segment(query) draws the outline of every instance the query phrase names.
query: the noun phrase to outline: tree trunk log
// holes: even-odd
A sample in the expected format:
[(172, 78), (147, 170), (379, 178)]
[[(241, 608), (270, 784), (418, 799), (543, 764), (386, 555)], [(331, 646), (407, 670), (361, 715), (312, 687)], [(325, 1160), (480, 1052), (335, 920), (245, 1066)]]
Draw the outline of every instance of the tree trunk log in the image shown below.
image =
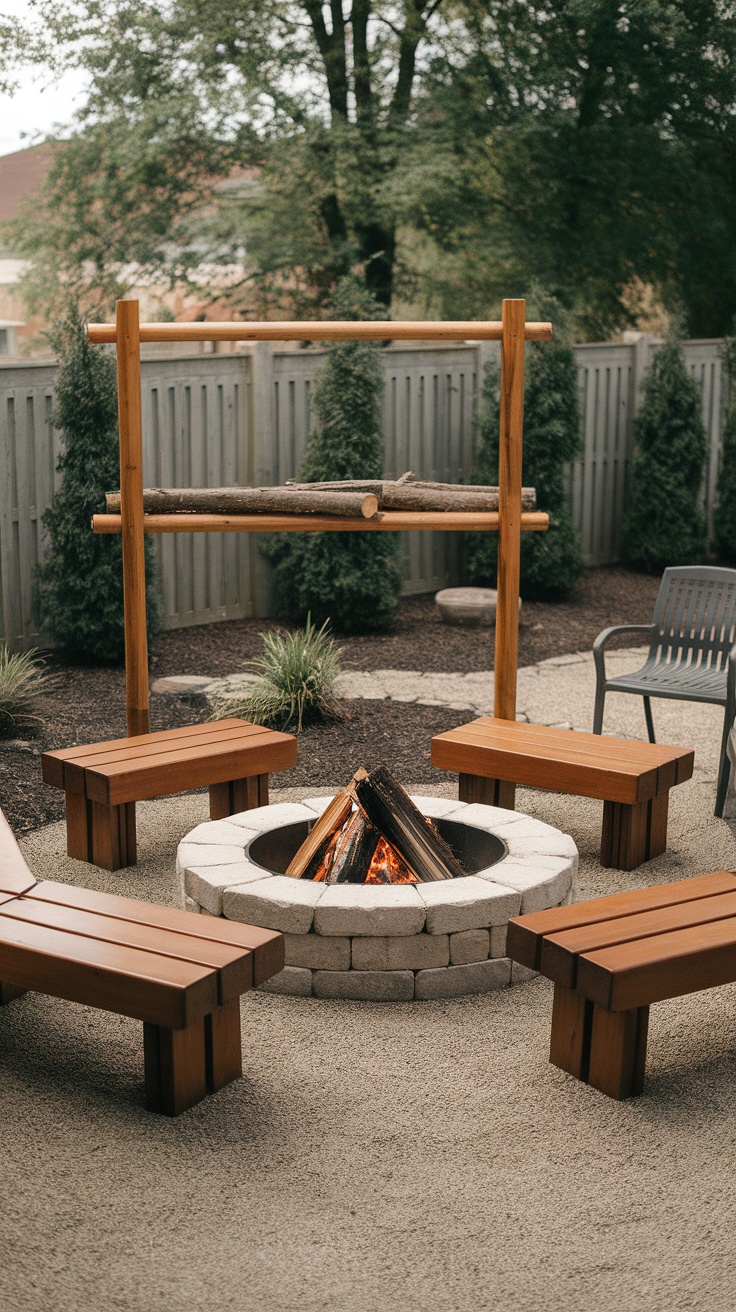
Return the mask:
[[(343, 517), (371, 519), (377, 514), (379, 499), (372, 493), (331, 491), (311, 489), (307, 491), (289, 488), (233, 488), (216, 489), (145, 489), (143, 498), (145, 514), (183, 513), (244, 514), (263, 513), (278, 513), (335, 515)], [(120, 493), (112, 492), (106, 494), (107, 513), (120, 514)]]

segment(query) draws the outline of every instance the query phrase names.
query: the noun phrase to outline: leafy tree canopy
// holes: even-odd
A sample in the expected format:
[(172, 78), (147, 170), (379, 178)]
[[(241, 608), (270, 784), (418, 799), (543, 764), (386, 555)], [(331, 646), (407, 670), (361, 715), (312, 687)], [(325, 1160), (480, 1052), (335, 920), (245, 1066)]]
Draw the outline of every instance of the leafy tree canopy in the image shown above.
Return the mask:
[(736, 299), (736, 248), (731, 238), (736, 189), (736, 31), (731, 0), (337, 0), (230, 0), (220, 7), (201, 0), (79, 0), (74, 8), (58, 0), (37, 0), (52, 41), (91, 75), (91, 95), (49, 178), (46, 209), (18, 223), (13, 242), (35, 260), (38, 296), (71, 279), (112, 295), (131, 273), (214, 284), (213, 267), (229, 271), (219, 287), (236, 309), (304, 313), (327, 304), (340, 277), (357, 270), (383, 306), (397, 295), (448, 315), (488, 314), (501, 295), (522, 295), (534, 277), (559, 294), (588, 334), (604, 333), (636, 315), (631, 289), (638, 280), (685, 307), (690, 332), (716, 334), (728, 328)]

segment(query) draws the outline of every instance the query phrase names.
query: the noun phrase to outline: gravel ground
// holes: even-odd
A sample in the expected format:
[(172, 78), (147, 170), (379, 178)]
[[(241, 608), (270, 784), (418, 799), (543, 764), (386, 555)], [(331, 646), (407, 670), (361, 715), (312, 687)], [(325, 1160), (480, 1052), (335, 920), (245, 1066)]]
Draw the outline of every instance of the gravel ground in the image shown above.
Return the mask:
[[(16, 832), (28, 832), (64, 816), (64, 794), (42, 783), (39, 758), (42, 751), (125, 736), (124, 670), (66, 664), (51, 655), (49, 663), (57, 675), (57, 686), (41, 701), (42, 724), (36, 736), (25, 735), (21, 746), (0, 742), (0, 805)], [(274, 776), (274, 786), (307, 784), (318, 788), (351, 775), (357, 758), (367, 767), (384, 761), (409, 784), (431, 779), (428, 744), (431, 736), (468, 720), (468, 712), (393, 703), (348, 702), (346, 719), (333, 725), (305, 729), (300, 740), (300, 763), (287, 777)], [(556, 655), (589, 650), (596, 635), (608, 624), (649, 621), (660, 581), (615, 567), (586, 571), (571, 602), (553, 604), (525, 603), (521, 611), (519, 665), (526, 666)], [(464, 673), (493, 667), (493, 630), (450, 626), (439, 621), (432, 594), (403, 598), (392, 634), (341, 638), (344, 670), (400, 669)], [(150, 652), (151, 679), (180, 674), (223, 676), (243, 668), (245, 662), (261, 654), (261, 633), (279, 626), (264, 620), (238, 620), (171, 631), (159, 635)], [(151, 728), (176, 727), (206, 719), (206, 712), (174, 698), (151, 694)]]
[[(257, 992), (243, 998), (244, 1077), (173, 1121), (144, 1111), (141, 1025), (130, 1019), (32, 993), (0, 1010), (0, 1117), (3, 1145), (0, 1198), (4, 1260), (0, 1286), (0, 1312), (502, 1312), (733, 1312), (736, 1283), (734, 1172), (736, 1165), (736, 984), (663, 1002), (652, 1007), (644, 1096), (617, 1104), (548, 1064), (552, 986), (538, 979), (493, 993), (443, 1001), (382, 1004), (281, 997)], [(668, 853), (630, 873), (602, 869), (598, 860), (601, 802), (519, 789), (518, 807), (572, 834), (581, 851), (579, 898), (613, 893), (734, 866), (734, 839), (728, 825), (712, 817), (722, 710), (674, 701), (653, 708), (662, 740), (695, 746), (695, 776), (671, 793)], [(139, 866), (112, 873), (66, 858), (64, 825), (51, 825), (23, 839), (25, 855), (36, 875), (167, 903), (175, 897), (174, 855), (179, 838), (207, 815), (205, 797), (175, 797), (139, 804)], [(535, 719), (591, 720), (594, 682), (591, 659), (520, 672), (519, 700)], [(607, 733), (643, 735), (640, 699), (610, 696), (606, 708)], [(613, 659), (614, 674), (631, 665), (631, 654)]]

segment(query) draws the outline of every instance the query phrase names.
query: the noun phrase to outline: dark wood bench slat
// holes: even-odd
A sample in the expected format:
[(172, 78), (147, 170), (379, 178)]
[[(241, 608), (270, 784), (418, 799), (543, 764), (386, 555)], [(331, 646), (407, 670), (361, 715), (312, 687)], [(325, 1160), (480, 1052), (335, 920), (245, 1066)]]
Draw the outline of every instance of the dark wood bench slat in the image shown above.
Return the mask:
[(646, 912), (603, 921), (592, 925), (545, 936), (541, 947), (540, 972), (555, 982), (573, 989), (576, 985), (576, 969), (579, 956), (620, 944), (718, 920), (736, 917), (736, 887), (733, 892), (688, 901)]
[(627, 739), (615, 739), (568, 729), (552, 729), (543, 724), (528, 724), (486, 717), (437, 735), (437, 741), (483, 747), (490, 737), (521, 753), (537, 754), (537, 749), (558, 749), (581, 763), (617, 765), (637, 775), (644, 764), (649, 769), (656, 768), (660, 775), (660, 789), (664, 790), (688, 779), (693, 771), (694, 749), (671, 747), (654, 743), (641, 743)]
[(19, 895), (33, 887), (36, 881), (23, 857), (13, 834), (1, 811), (0, 814), (0, 892), (12, 895)]
[(90, 768), (85, 770), (86, 797), (112, 806), (228, 781), (246, 773), (259, 775), (289, 768), (296, 763), (297, 751), (296, 740), (285, 734), (282, 741), (267, 740), (251, 747), (238, 741), (205, 745), (190, 751), (186, 757), (178, 759), (173, 753), (150, 758), (138, 767), (128, 763), (103, 767), (99, 773)]
[(176, 729), (157, 731), (147, 734), (133, 736), (101, 743), (84, 744), (43, 753), (41, 758), (44, 781), (58, 787), (63, 787), (63, 767), (68, 762), (85, 764), (85, 758), (94, 756), (107, 749), (112, 752), (150, 746), (160, 742), (195, 740), (213, 733), (247, 723), (235, 717), (224, 720), (180, 727)]
[(0, 908), (0, 917), (7, 917), (105, 942), (134, 948), (213, 969), (218, 972), (218, 1002), (223, 1003), (239, 996), (252, 988), (253, 974), (252, 954), (246, 949), (160, 927), (142, 924), (48, 902), (15, 899), (11, 905)]
[(658, 767), (634, 770), (612, 760), (576, 759), (573, 750), (568, 751), (543, 744), (533, 747), (527, 744), (530, 754), (526, 754), (521, 745), (504, 748), (498, 744), (462, 741), (447, 742), (440, 736), (432, 739), (431, 760), (435, 767), (459, 773), (512, 780), (516, 785), (545, 788), (554, 791), (632, 805), (656, 796), (658, 791)]
[(609, 1011), (627, 1011), (659, 1001), (727, 983), (736, 981), (736, 918), (729, 918), (626, 943), (581, 956), (578, 962), (577, 991)]
[(285, 951), (283, 935), (278, 932), (217, 917), (204, 916), (139, 900), (58, 883), (51, 881), (40, 881), (28, 894), (29, 900), (39, 900), (156, 927), (219, 943), (229, 944), (250, 950), (253, 955), (253, 982), (256, 987), (283, 968)]
[(12, 985), (112, 1011), (172, 1029), (184, 1028), (213, 1011), (218, 1005), (217, 974), (214, 970), (131, 948), (104, 943), (0, 915), (0, 978)]
[(508, 926), (507, 943), (507, 954), (518, 962), (532, 969), (539, 970), (542, 942), (545, 935), (599, 923), (612, 919), (729, 892), (736, 890), (736, 873), (724, 871), (655, 886), (534, 913), (511, 919)]

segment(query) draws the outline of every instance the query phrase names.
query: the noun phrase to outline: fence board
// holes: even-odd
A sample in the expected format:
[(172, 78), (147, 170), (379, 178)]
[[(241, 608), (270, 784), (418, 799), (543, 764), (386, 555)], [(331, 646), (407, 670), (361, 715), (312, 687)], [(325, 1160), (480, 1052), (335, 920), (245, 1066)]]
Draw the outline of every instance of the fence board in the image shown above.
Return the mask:
[[(263, 342), (247, 353), (192, 355), (143, 360), (144, 478), (151, 485), (194, 486), (281, 482), (297, 473), (314, 418), (313, 387), (324, 350), (277, 351)], [(35, 567), (43, 552), (42, 515), (52, 500), (61, 441), (50, 423), (55, 366), (50, 364), (0, 365), (0, 636), (16, 648), (39, 642), (32, 611)], [(383, 354), (386, 384), (382, 408), (385, 477), (397, 477), (410, 467), (420, 478), (467, 482), (471, 473), (475, 416), (482, 363), (489, 355), (483, 345), (448, 344), (440, 346), (391, 346)], [(637, 370), (648, 366), (658, 343), (650, 338), (637, 343), (576, 345), (581, 415), (581, 455), (566, 471), (573, 518), (581, 532), (587, 564), (613, 563), (619, 558), (621, 522), (634, 439), (634, 412), (639, 399)], [(172, 627), (267, 612), (268, 570), (251, 535), (188, 535), (155, 536), (163, 624)], [(722, 401), (722, 368), (717, 341), (686, 342), (686, 366), (699, 383), (709, 444), (702, 499), (711, 526), (718, 470)], [(434, 590), (458, 580), (459, 546), (455, 534), (402, 534), (406, 593)]]

